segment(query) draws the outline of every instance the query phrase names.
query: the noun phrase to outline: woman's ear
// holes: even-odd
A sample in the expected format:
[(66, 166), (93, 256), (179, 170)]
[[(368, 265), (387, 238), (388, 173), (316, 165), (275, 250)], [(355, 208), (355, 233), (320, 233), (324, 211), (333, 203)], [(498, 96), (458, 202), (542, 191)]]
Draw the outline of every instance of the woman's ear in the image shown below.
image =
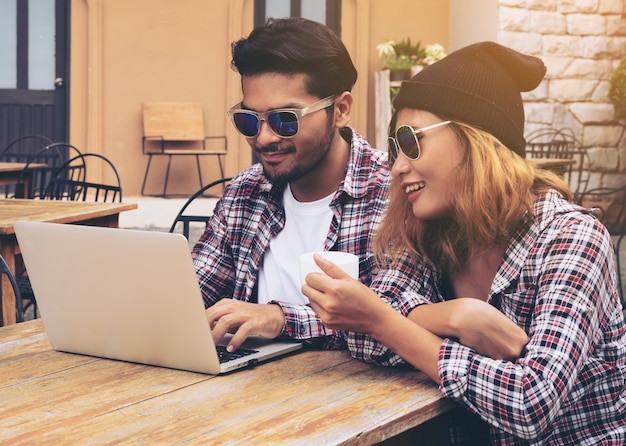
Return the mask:
[(346, 91), (337, 96), (334, 104), (335, 116), (335, 126), (338, 128), (342, 128), (347, 126), (349, 122), (351, 110), (353, 102), (353, 97), (351, 92)]

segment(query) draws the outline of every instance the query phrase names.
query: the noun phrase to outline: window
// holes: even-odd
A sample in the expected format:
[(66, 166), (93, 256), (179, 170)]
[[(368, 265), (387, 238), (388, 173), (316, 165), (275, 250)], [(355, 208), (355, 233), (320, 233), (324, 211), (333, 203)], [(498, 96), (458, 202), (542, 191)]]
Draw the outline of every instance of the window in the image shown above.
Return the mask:
[(325, 24), (335, 32), (339, 36), (341, 36), (341, 0), (256, 0), (254, 14), (255, 26), (259, 26), (264, 24), (269, 17), (304, 17)]
[(55, 2), (47, 0), (31, 0), (27, 1), (7, 0), (0, 0), (0, 89), (53, 90), (55, 77)]

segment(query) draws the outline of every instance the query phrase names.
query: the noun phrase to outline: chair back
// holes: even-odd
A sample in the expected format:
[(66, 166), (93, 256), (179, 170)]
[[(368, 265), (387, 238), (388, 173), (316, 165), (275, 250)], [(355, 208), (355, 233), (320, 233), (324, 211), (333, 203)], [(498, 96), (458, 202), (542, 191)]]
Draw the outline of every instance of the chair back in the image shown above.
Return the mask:
[[(178, 212), (168, 232), (176, 232), (182, 224), (182, 234), (190, 241), (192, 225), (199, 226), (204, 232), (212, 215), (212, 210), (207, 208), (201, 209), (193, 205), (196, 200), (201, 197), (208, 198), (219, 198), (222, 194), (226, 185), (230, 182), (231, 178), (224, 178), (212, 182), (202, 187), (191, 196), (188, 199)], [(215, 189), (215, 194), (208, 194), (209, 189)]]
[(146, 193), (146, 185), (153, 156), (167, 156), (167, 164), (163, 186), (163, 191), (160, 196), (166, 197), (169, 174), (173, 156), (195, 156), (200, 187), (204, 184), (200, 162), (200, 156), (216, 156), (220, 170), (221, 178), (225, 177), (221, 158), (227, 154), (227, 135), (206, 135), (205, 131), (202, 104), (193, 102), (148, 102), (142, 104), (143, 121), (142, 154), (149, 156), (141, 191), (142, 195), (157, 195)]
[(606, 187), (593, 188), (580, 195), (577, 201), (581, 206), (594, 209), (596, 215), (613, 236), (621, 236), (626, 235), (626, 185), (618, 188)]
[[(42, 135), (33, 134), (22, 136), (13, 140), (0, 151), (0, 162), (8, 162), (27, 163), (33, 155), (37, 153), (47, 146), (53, 143), (51, 139)], [(15, 184), (2, 185), (5, 198), (15, 197)]]
[(149, 138), (158, 138), (167, 141), (203, 141), (205, 136), (203, 113), (201, 103), (173, 102), (143, 103), (143, 129), (144, 137)]
[(0, 275), (6, 275), (11, 284), (15, 298), (16, 306), (16, 322), (20, 323), (24, 321), (23, 314), (23, 306), (22, 299), (15, 277), (9, 267), (4, 258), (0, 254)]
[[(42, 197), (46, 199), (57, 200), (111, 202), (122, 202), (122, 189), (120, 176), (115, 166), (109, 159), (102, 155), (94, 153), (83, 153), (69, 160), (57, 169), (51, 179)], [(109, 182), (95, 182), (89, 180), (89, 174), (98, 173), (104, 178), (108, 178)]]
[(613, 238), (614, 249), (616, 257), (617, 275), (620, 294), (625, 311), (626, 309), (626, 301), (623, 287), (624, 279), (622, 275), (621, 245), (626, 233), (626, 186), (616, 188), (604, 187), (590, 189), (579, 196), (578, 203), (588, 208), (592, 208), (598, 218), (608, 230)]
[(563, 174), (563, 178), (572, 191), (576, 200), (587, 188), (589, 184), (591, 162), (588, 154), (576, 137), (571, 129), (566, 128), (564, 129), (541, 129), (528, 135), (527, 139), (526, 154), (528, 158), (561, 159), (574, 160), (575, 162), (566, 166)]
[(18, 178), (17, 187), (24, 189), (26, 184), (27, 190), (21, 192), (22, 196), (28, 198), (41, 198), (41, 197), (57, 169), (69, 159), (81, 154), (80, 150), (68, 143), (54, 143), (47, 146), (31, 157)]

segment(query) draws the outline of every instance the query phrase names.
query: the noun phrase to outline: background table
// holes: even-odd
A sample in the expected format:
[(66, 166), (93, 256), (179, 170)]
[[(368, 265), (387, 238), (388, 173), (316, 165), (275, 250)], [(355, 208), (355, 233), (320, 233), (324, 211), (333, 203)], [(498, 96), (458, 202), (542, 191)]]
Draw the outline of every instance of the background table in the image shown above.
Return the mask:
[[(4, 258), (12, 272), (16, 275), (16, 254), (20, 254), (13, 226), (17, 220), (28, 220), (59, 223), (70, 223), (114, 227), (118, 226), (120, 212), (138, 208), (136, 203), (101, 203), (87, 202), (16, 199), (0, 199), (0, 253)], [(0, 325), (14, 324), (16, 320), (15, 297), (10, 283), (6, 277), (2, 276), (0, 280), (0, 294), (2, 301), (0, 308)]]
[[(50, 349), (41, 319), (0, 328), (0, 444), (107, 444), (121, 442), (125, 444), (278, 445), (364, 445), (378, 443), (427, 422), (445, 420), (446, 413), (457, 406), (442, 397), (435, 384), (419, 371), (376, 367), (350, 358), (347, 351), (305, 351), (267, 363), (221, 376), (214, 376), (58, 352)], [(426, 435), (448, 435), (443, 421), (420, 433), (418, 444), (426, 444)]]
[[(29, 184), (31, 180), (32, 169), (38, 169), (47, 167), (47, 165), (43, 163), (33, 163), (29, 165), (29, 171), (23, 171), (27, 163), (13, 162), (0, 162), (0, 185), (16, 185), (15, 194), (17, 198), (32, 198), (30, 197), (25, 197), (25, 191), (30, 191)], [(22, 183), (18, 188), (17, 186), (18, 182), (21, 178)]]

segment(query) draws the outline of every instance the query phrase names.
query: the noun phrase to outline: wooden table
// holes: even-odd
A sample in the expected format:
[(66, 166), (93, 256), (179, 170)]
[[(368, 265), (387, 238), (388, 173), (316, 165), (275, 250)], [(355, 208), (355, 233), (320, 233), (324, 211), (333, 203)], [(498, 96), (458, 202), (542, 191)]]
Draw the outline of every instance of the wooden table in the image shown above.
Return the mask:
[(32, 169), (40, 169), (48, 167), (43, 163), (31, 163), (29, 166), (29, 170), (25, 171), (24, 170), (26, 163), (16, 162), (0, 162), (0, 185), (17, 185), (21, 179), (21, 183), (20, 187), (16, 187), (15, 195), (19, 198), (24, 198), (25, 194), (25, 191), (30, 191), (29, 184), (31, 180)]
[[(445, 436), (446, 423), (430, 426), (431, 422), (446, 419), (446, 413), (457, 405), (443, 398), (435, 384), (420, 372), (376, 367), (351, 359), (347, 351), (306, 351), (221, 376), (213, 376), (59, 352), (51, 350), (40, 319), (0, 328), (0, 444), (110, 444), (120, 442), (125, 444), (208, 445), (366, 445), (381, 442), (428, 421), (426, 434), (434, 434), (437, 425)], [(418, 444), (424, 444), (425, 437), (420, 434)]]
[[(0, 199), (0, 253), (4, 258), (12, 272), (16, 275), (16, 254), (20, 254), (15, 235), (13, 225), (17, 220), (29, 220), (59, 223), (71, 223), (113, 227), (117, 227), (120, 212), (138, 208), (136, 203), (100, 203), (88, 202), (14, 199)], [(6, 277), (2, 276), (0, 280), (0, 294), (2, 301), (0, 308), (0, 326), (15, 324), (16, 318), (15, 297), (10, 283)]]

